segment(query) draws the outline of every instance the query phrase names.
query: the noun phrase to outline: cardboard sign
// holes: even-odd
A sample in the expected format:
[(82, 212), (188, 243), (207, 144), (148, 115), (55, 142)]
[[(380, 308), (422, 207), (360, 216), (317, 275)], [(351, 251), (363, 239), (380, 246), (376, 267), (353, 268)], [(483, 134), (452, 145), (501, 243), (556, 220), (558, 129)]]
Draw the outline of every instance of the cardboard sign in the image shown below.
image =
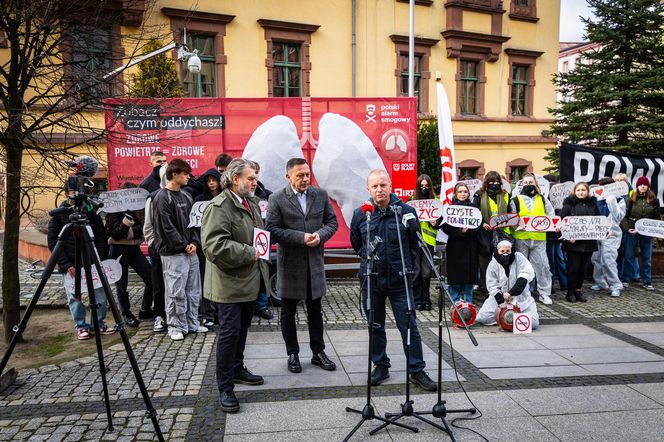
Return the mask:
[(638, 219), (635, 224), (635, 228), (639, 234), (646, 236), (660, 238), (664, 238), (664, 221), (660, 220), (648, 219)]
[(542, 216), (526, 216), (521, 219), (519, 226), (520, 230), (528, 232), (547, 232), (554, 231), (560, 228), (560, 224), (561, 218), (557, 216), (551, 217), (544, 215)]
[(527, 334), (532, 333), (532, 316), (528, 313), (514, 313), (513, 334)]
[(519, 213), (504, 213), (492, 216), (489, 221), (489, 225), (492, 229), (508, 227), (517, 227), (520, 223)]
[(599, 200), (603, 200), (607, 198), (607, 196), (613, 196), (618, 197), (627, 195), (629, 192), (629, 188), (626, 182), (617, 182), (602, 186), (598, 186), (591, 188), (591, 194), (595, 196)]
[(264, 200), (260, 200), (258, 204), (261, 212), (261, 218), (265, 220), (267, 215), (268, 207), (268, 201)]
[[(550, 182), (543, 177), (539, 175), (534, 176), (543, 196), (546, 197), (548, 196), (550, 189)], [(520, 195), (523, 187), (522, 180), (519, 180), (516, 184), (514, 189), (512, 191), (511, 195), (513, 196)]]
[(188, 228), (195, 227), (201, 227), (201, 223), (203, 214), (208, 206), (212, 201), (200, 201), (193, 204), (189, 217), (189, 221)]
[(571, 195), (574, 189), (575, 182), (568, 181), (563, 183), (555, 184), (550, 188), (548, 197), (554, 209), (558, 210), (562, 209), (564, 199)]
[(145, 189), (137, 187), (104, 192), (100, 193), (99, 198), (104, 204), (100, 211), (107, 213), (116, 213), (130, 210), (134, 211), (144, 209), (149, 192)]
[(463, 180), (457, 181), (457, 185), (459, 183), (465, 184), (468, 188), (470, 197), (471, 199), (481, 188), (483, 184), (483, 181), (479, 179), (470, 179), (468, 180)]
[(441, 201), (437, 199), (424, 199), (420, 200), (411, 200), (407, 201), (407, 204), (416, 209), (419, 221), (434, 221), (443, 216), (444, 211), (444, 207)]
[(480, 209), (472, 206), (452, 205), (444, 207), (444, 213), (445, 215), (444, 222), (450, 226), (462, 228), (467, 227), (472, 229), (479, 227), (482, 223), (482, 217)]
[(568, 240), (601, 240), (606, 239), (611, 229), (612, 223), (608, 217), (600, 216), (572, 216), (564, 218), (560, 229), (563, 239)]
[(254, 228), (253, 237), (253, 244), (255, 249), (258, 250), (260, 259), (269, 260), (270, 248), (270, 232), (259, 228)]
[[(116, 259), (108, 259), (101, 262), (103, 271), (107, 279), (109, 284), (117, 282), (122, 275), (122, 267), (120, 263), (121, 256)], [(67, 291), (74, 294), (75, 288), (75, 278), (66, 273), (64, 279), (64, 284)], [(92, 266), (92, 277), (94, 289), (102, 288), (102, 283), (97, 272), (96, 267)], [(81, 268), (81, 293), (86, 293), (88, 292), (85, 274), (85, 269)]]

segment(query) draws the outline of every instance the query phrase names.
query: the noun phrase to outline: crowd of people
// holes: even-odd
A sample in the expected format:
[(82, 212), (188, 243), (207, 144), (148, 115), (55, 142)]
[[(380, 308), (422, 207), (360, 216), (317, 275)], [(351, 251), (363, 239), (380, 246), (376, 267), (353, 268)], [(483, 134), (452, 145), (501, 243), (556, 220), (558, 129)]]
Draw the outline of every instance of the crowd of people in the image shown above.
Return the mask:
[[(207, 332), (217, 324), (217, 382), (223, 411), (234, 412), (240, 408), (234, 393), (235, 384), (261, 385), (265, 380), (244, 366), (244, 350), (252, 315), (273, 319), (268, 300), (269, 266), (254, 245), (254, 229), (267, 230), (277, 248), (277, 291), (281, 299), (280, 324), (286, 351), (284, 368), (295, 374), (303, 371), (295, 317), (298, 303), (305, 304), (312, 365), (327, 371), (336, 371), (336, 364), (325, 354), (324, 325), (321, 301), (326, 292), (323, 246), (338, 230), (338, 222), (327, 191), (311, 185), (310, 165), (302, 158), (289, 159), (284, 172), (288, 185), (273, 192), (260, 183), (260, 166), (254, 161), (220, 154), (214, 165), (196, 180), (188, 163), (178, 157), (168, 161), (163, 153), (155, 151), (150, 158), (152, 171), (139, 185), (150, 193), (144, 209), (107, 214), (104, 221), (93, 209), (86, 212), (100, 258), (119, 258), (123, 273), (115, 287), (124, 324), (136, 328), (141, 320), (151, 320), (154, 332), (167, 332), (172, 341), (183, 341), (187, 335)], [(453, 204), (478, 208), (483, 222), (476, 228), (450, 226), (441, 220), (417, 223), (416, 211), (392, 193), (390, 175), (383, 170), (372, 170), (367, 177), (368, 202), (375, 210), (355, 209), (350, 227), (350, 241), (360, 258), (361, 297), (367, 299), (366, 262), (368, 252), (375, 256), (373, 303), (374, 316), (371, 384), (378, 385), (389, 377), (390, 360), (386, 351), (386, 302), (388, 298), (405, 347), (410, 344), (410, 381), (431, 392), (437, 385), (426, 373), (415, 311), (432, 309), (429, 293), (432, 269), (424, 248), (433, 253), (440, 229), (447, 237), (447, 280), (451, 298), (472, 303), (474, 292), (487, 296), (478, 314), (479, 323), (496, 324), (496, 308), (507, 302), (531, 314), (534, 329), (539, 323), (534, 295), (544, 304), (552, 304), (552, 281), (557, 280), (568, 302), (587, 302), (582, 286), (592, 263), (595, 290), (607, 290), (616, 297), (626, 285), (639, 279), (647, 291), (652, 289), (651, 268), (652, 238), (638, 234), (634, 224), (641, 218), (659, 219), (659, 205), (646, 177), (641, 177), (627, 195), (597, 201), (586, 182), (575, 183), (573, 192), (564, 200), (563, 209), (556, 212), (531, 173), (524, 175), (518, 195), (510, 196), (499, 173), (487, 172), (481, 187), (473, 196), (468, 185), (461, 181), (454, 187)], [(604, 240), (564, 240), (558, 232), (530, 232), (517, 227), (491, 228), (491, 216), (511, 212), (521, 217), (602, 215), (611, 219), (611, 234)], [(86, 307), (81, 298), (65, 290), (79, 340), (88, 340), (93, 330), (86, 317)], [(137, 318), (132, 311), (127, 288), (129, 266), (145, 283)], [(59, 272), (74, 278), (77, 264), (74, 239), (67, 240), (58, 259)], [(106, 300), (103, 289), (94, 289), (97, 305), (90, 310), (98, 317), (101, 334), (113, 334), (116, 329), (105, 324)], [(52, 251), (69, 216), (63, 213), (49, 220), (48, 246)], [(414, 199), (437, 199), (431, 178), (422, 174), (417, 180)], [(193, 203), (209, 201), (199, 227), (188, 227)], [(366, 236), (369, 231), (383, 239), (367, 251)], [(619, 176), (600, 180), (600, 185), (627, 178)], [(140, 247), (144, 241), (148, 246), (148, 261)], [(137, 183), (125, 182), (121, 188), (135, 188)], [(262, 212), (260, 201), (268, 201), (267, 210)], [(62, 206), (73, 204), (69, 198)]]

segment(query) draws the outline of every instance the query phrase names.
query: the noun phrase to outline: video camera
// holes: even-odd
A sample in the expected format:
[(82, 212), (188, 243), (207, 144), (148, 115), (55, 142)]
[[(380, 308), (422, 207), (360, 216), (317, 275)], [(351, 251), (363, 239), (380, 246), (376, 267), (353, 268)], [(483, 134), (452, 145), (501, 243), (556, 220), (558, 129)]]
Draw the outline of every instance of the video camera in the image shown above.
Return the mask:
[(67, 166), (73, 169), (74, 174), (69, 176), (67, 180), (67, 189), (73, 191), (73, 195), (68, 196), (74, 203), (70, 206), (57, 208), (49, 212), (50, 216), (54, 216), (71, 211), (75, 214), (82, 214), (87, 211), (95, 211), (104, 206), (102, 202), (88, 194), (88, 190), (95, 186), (91, 179), (96, 174), (98, 167), (98, 162), (94, 158), (87, 156), (81, 156), (72, 161), (67, 161)]

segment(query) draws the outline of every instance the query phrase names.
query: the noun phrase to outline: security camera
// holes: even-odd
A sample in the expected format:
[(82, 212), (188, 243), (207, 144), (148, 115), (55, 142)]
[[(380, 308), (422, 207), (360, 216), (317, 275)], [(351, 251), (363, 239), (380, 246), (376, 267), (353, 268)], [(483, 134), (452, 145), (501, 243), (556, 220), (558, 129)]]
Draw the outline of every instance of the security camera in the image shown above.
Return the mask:
[(195, 52), (188, 58), (187, 66), (189, 71), (193, 74), (197, 74), (200, 72), (201, 68), (201, 61), (199, 57), (197, 56)]

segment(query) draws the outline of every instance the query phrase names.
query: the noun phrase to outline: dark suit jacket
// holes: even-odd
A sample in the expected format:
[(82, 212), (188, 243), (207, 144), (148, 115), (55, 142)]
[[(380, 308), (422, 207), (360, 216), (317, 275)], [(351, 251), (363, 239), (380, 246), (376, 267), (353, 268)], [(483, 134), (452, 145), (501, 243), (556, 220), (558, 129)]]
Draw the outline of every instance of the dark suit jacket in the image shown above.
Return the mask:
[[(310, 186), (307, 190), (307, 200), (306, 209), (303, 213), (296, 195), (290, 185), (270, 195), (266, 223), (266, 228), (271, 232), (271, 242), (279, 244), (277, 262), (278, 279), (277, 292), (284, 299), (305, 299), (307, 295), (307, 274), (310, 276), (312, 299), (322, 298), (326, 291), (323, 244), (333, 236), (338, 227), (337, 219), (327, 193), (323, 190)], [(304, 233), (317, 233), (322, 241), (315, 247), (309, 247), (304, 244)]]

